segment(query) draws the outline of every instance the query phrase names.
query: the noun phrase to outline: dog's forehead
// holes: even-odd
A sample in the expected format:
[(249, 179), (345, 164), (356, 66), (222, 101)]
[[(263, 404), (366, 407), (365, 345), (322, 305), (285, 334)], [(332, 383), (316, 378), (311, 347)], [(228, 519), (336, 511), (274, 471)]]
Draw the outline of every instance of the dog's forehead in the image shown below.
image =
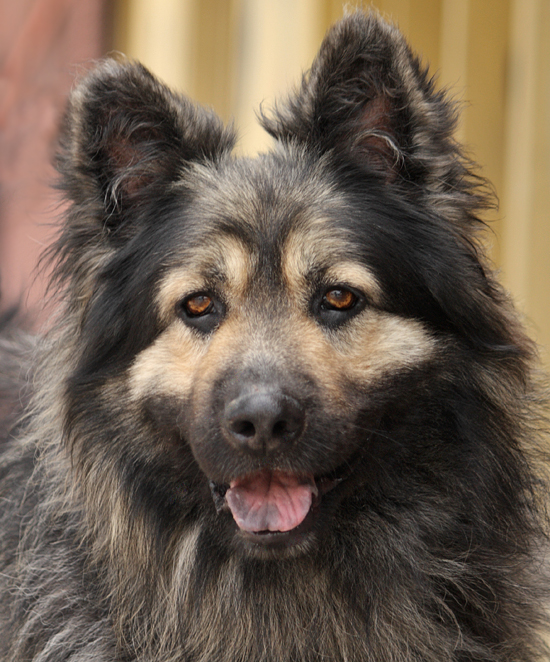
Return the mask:
[(343, 221), (347, 212), (346, 200), (336, 187), (322, 165), (276, 153), (262, 156), (256, 159), (233, 160), (221, 167), (196, 167), (184, 183), (192, 192), (190, 213), (193, 220), (193, 234), (185, 239), (186, 245), (203, 264), (233, 261), (238, 257), (262, 264), (277, 265), (283, 272), (290, 259), (294, 270), (308, 271), (323, 268), (338, 258), (351, 258), (355, 250), (355, 242)]
[(212, 289), (235, 301), (258, 295), (263, 299), (285, 297), (304, 302), (319, 284), (346, 283), (367, 293), (372, 300), (379, 300), (381, 288), (371, 269), (361, 258), (361, 249), (346, 220), (350, 215), (349, 204), (320, 165), (286, 157), (266, 155), (255, 160), (235, 160), (225, 164), (194, 166), (182, 183), (186, 221), (177, 225), (177, 236), (173, 238), (171, 267), (165, 270), (158, 292), (158, 302), (163, 312), (168, 318), (174, 302), (186, 293)]

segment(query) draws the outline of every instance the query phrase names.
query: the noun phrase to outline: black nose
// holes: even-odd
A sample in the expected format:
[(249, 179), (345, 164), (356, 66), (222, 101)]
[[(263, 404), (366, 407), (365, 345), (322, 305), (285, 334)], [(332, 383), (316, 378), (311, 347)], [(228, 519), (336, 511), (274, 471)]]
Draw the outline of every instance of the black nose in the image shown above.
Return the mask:
[(276, 389), (256, 387), (239, 395), (225, 405), (223, 425), (226, 436), (231, 444), (237, 449), (256, 455), (266, 455), (274, 453), (293, 441), (299, 436), (304, 426), (305, 416), (304, 410), (298, 401)]

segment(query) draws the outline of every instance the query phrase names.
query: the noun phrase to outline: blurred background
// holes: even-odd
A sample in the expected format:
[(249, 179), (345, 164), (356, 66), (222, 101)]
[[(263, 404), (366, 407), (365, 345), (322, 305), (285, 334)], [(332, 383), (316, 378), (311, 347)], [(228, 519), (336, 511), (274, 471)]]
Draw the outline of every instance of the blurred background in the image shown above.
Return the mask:
[[(234, 121), (241, 137), (239, 149), (247, 154), (269, 147), (269, 139), (255, 122), (255, 111), (294, 85), (311, 62), (328, 26), (343, 15), (345, 6), (341, 0), (0, 0), (0, 267), (4, 308), (17, 302), (36, 311), (44, 295), (44, 280), (33, 275), (40, 253), (53, 235), (53, 225), (60, 212), (60, 203), (51, 185), (56, 176), (50, 164), (66, 96), (76, 78), (93, 65), (93, 60), (115, 50), (140, 60), (162, 79), (202, 103), (213, 107), (226, 121)], [(487, 241), (494, 262), (541, 345), (550, 348), (550, 0), (375, 0), (346, 4), (347, 9), (374, 7), (399, 26), (445, 88), (463, 105), (458, 137), (479, 164), (481, 174), (492, 181), (501, 205), (492, 215)]]

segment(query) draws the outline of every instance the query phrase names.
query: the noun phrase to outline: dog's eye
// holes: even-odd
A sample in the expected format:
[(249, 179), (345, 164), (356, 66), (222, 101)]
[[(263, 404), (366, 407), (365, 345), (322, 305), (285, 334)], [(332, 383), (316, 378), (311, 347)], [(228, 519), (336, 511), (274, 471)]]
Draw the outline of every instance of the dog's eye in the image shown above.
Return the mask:
[(199, 294), (188, 298), (183, 303), (183, 307), (186, 313), (190, 317), (198, 317), (207, 314), (212, 311), (214, 305), (211, 297), (205, 294)]
[(352, 309), (356, 305), (358, 298), (354, 293), (347, 289), (343, 288), (335, 288), (328, 291), (324, 296), (321, 305), (323, 308), (332, 310), (345, 311)]
[(366, 298), (359, 292), (351, 288), (342, 286), (334, 286), (322, 291), (313, 303), (313, 313), (324, 326), (331, 328), (337, 327), (362, 311), (366, 304)]
[(214, 330), (221, 322), (224, 312), (224, 307), (222, 303), (211, 294), (204, 292), (197, 292), (186, 297), (177, 304), (176, 309), (176, 313), (187, 325), (196, 329), (204, 333), (208, 333)]

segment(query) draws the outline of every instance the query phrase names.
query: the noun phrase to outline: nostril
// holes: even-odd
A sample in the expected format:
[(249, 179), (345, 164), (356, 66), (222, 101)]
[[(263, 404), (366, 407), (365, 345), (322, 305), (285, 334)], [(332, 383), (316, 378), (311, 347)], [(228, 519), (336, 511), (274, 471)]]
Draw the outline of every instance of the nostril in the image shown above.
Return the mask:
[(272, 434), (274, 438), (282, 438), (286, 436), (289, 431), (289, 426), (285, 420), (278, 420), (274, 425), (272, 430)]
[(253, 423), (249, 421), (245, 420), (236, 420), (231, 423), (230, 428), (232, 432), (242, 437), (249, 438), (253, 438), (256, 433), (256, 429)]

